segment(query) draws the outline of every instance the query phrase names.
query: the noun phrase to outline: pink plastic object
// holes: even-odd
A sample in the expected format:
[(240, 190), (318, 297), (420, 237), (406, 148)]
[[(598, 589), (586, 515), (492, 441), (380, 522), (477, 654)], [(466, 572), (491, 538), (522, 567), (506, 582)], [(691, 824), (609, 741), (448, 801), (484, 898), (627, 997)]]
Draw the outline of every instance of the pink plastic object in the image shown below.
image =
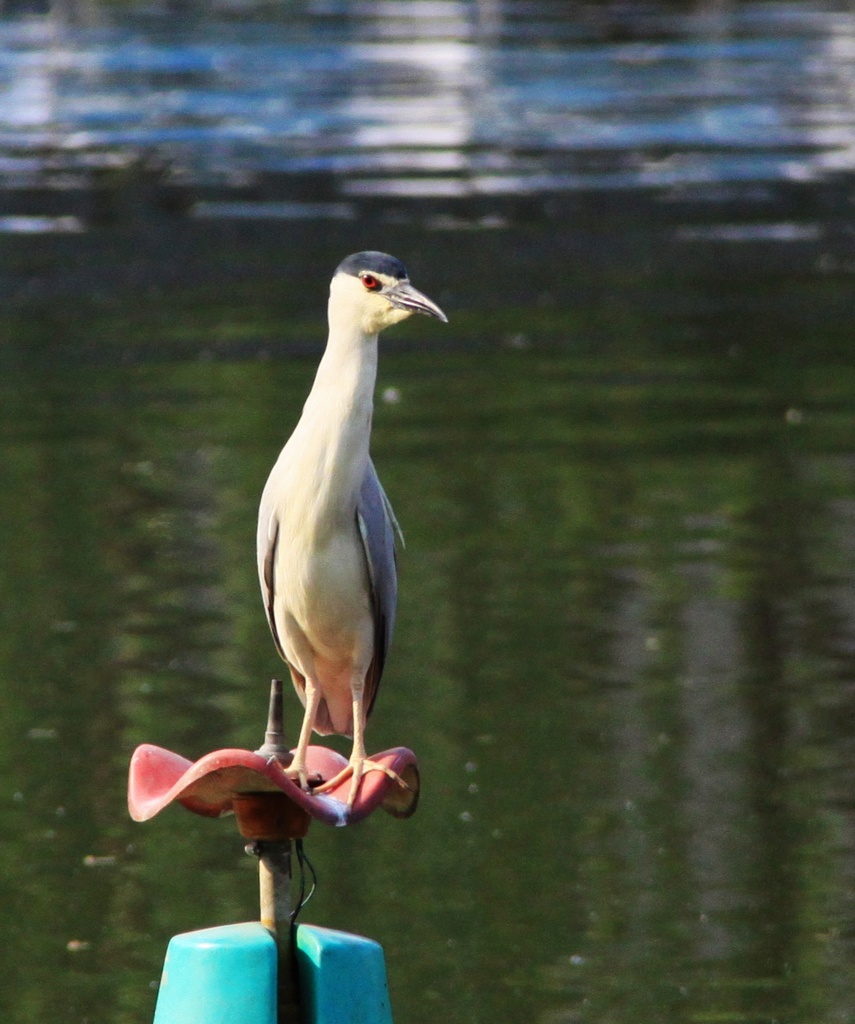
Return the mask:
[[(235, 803), (246, 797), (262, 794), (283, 794), (295, 805), (314, 819), (340, 827), (362, 820), (380, 806), (396, 817), (409, 817), (416, 809), (419, 787), (418, 764), (414, 752), (400, 746), (373, 756), (371, 760), (390, 768), (406, 783), (406, 787), (383, 771), (373, 770), (363, 775), (354, 806), (349, 810), (346, 803), (351, 783), (349, 776), (326, 793), (305, 792), (289, 778), (277, 760), (242, 749), (226, 749), (209, 753), (194, 763), (179, 755), (154, 745), (142, 744), (133, 754), (129, 771), (128, 804), (131, 817), (138, 822), (148, 820), (175, 800), (195, 813), (216, 818), (235, 810)], [(309, 746), (307, 758), (309, 779), (329, 780), (348, 765), (347, 759), (324, 746)]]

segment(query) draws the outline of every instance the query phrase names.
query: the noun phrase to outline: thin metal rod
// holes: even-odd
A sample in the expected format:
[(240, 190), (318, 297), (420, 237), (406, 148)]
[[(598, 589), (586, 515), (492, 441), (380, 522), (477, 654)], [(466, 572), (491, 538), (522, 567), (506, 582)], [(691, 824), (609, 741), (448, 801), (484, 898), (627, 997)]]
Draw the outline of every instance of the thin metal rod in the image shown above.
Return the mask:
[[(293, 912), (291, 894), (292, 870), (292, 831), (283, 829), (283, 824), (274, 813), (273, 805), (264, 800), (272, 794), (247, 794), (242, 805), (245, 823), (251, 821), (256, 835), (271, 835), (277, 838), (256, 839), (246, 849), (258, 857), (259, 873), (260, 921), (274, 936), (277, 946), (277, 1016), (278, 1024), (298, 1024), (300, 1016), (292, 938)], [(292, 757), (284, 735), (283, 712), (283, 688), (281, 680), (272, 679), (267, 726), (264, 742), (257, 752), (267, 758), (275, 757), (284, 768), (291, 764)], [(280, 794), (278, 801), (285, 801)]]
[(299, 1020), (299, 1013), (292, 946), (291, 859), (292, 852), (290, 840), (261, 840), (253, 843), (253, 852), (258, 856), (259, 868), (260, 919), (262, 924), (272, 933), (277, 943), (278, 957), (278, 1024), (296, 1024)]
[(286, 938), (290, 923), (291, 907), (290, 891), (291, 877), (291, 844), (289, 840), (276, 841), (265, 840), (255, 843), (259, 859), (260, 911), (262, 924), (278, 937), (284, 931)]

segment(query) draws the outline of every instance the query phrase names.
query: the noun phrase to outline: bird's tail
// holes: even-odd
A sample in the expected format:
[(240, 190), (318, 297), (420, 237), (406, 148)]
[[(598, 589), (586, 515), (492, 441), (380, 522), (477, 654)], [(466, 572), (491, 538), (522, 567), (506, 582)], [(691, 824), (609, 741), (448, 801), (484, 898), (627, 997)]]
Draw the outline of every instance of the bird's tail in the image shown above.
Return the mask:
[(335, 734), (352, 737), (353, 727), (352, 707), (348, 704), (347, 709), (341, 708), (331, 709), (326, 700), (322, 699), (318, 707), (313, 727), (315, 732), (321, 735), (328, 735)]
[[(313, 725), (313, 731), (320, 735), (326, 735), (337, 734), (352, 738), (353, 730), (353, 715), (352, 704), (348, 693), (347, 699), (337, 702), (334, 707), (330, 707), (326, 698), (322, 698), (318, 707)], [(304, 707), (306, 702), (305, 691), (305, 678), (296, 668), (289, 663), (288, 665), (294, 687)]]

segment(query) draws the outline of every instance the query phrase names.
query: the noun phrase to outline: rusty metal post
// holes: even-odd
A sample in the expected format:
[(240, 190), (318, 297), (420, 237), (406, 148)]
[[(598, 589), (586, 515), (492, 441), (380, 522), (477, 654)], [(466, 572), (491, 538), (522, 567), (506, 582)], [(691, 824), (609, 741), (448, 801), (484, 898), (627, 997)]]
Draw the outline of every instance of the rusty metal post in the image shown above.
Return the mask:
[[(309, 815), (283, 794), (270, 792), (243, 793), (234, 799), (233, 806), (242, 835), (252, 840), (246, 850), (258, 858), (259, 872), (260, 921), (275, 937), (278, 953), (278, 1024), (299, 1024), (300, 1016), (292, 941), (291, 859), (293, 839), (304, 837), (309, 824)], [(264, 743), (257, 753), (277, 760), (285, 768), (291, 763), (292, 757), (284, 737), (281, 680), (272, 680), (267, 728)]]
[(291, 906), (291, 840), (260, 840), (251, 845), (259, 863), (260, 921), (275, 937), (278, 953), (278, 999), (278, 1024), (298, 1024), (300, 1018), (292, 945)]
[(291, 912), (291, 841), (257, 841), (254, 851), (259, 858), (259, 882), (260, 916), (261, 923), (277, 937), (277, 941), (287, 943), (289, 936)]

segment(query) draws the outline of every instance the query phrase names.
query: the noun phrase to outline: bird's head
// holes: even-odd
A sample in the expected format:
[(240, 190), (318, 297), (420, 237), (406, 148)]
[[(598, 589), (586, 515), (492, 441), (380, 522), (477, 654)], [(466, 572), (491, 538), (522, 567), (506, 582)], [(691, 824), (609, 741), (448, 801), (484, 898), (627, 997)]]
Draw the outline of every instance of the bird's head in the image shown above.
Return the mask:
[(367, 335), (375, 335), (380, 331), (407, 318), (414, 313), (422, 313), (447, 323), (447, 317), (435, 303), (411, 285), (404, 265), (394, 257), (377, 251), (364, 251), (349, 256), (339, 265), (331, 282), (330, 295), (330, 315), (345, 318), (355, 324)]

